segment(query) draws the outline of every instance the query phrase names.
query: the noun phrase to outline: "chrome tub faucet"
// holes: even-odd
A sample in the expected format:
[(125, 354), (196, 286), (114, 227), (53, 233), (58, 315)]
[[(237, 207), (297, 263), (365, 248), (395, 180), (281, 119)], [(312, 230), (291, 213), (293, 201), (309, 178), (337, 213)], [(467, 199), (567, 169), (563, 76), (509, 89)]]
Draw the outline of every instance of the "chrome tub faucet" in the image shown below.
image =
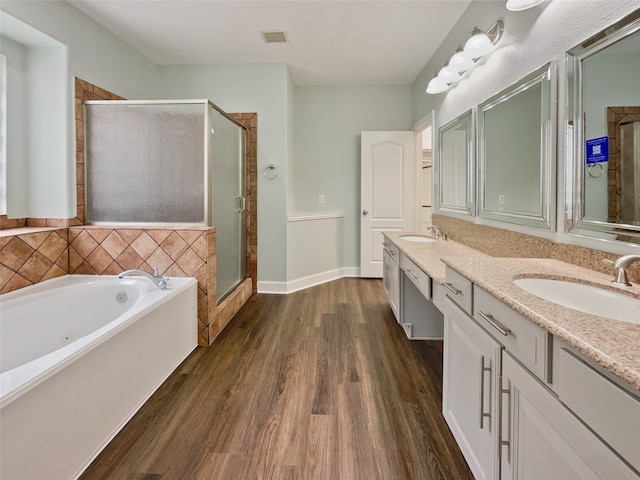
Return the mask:
[(137, 269), (133, 269), (127, 270), (119, 274), (117, 277), (121, 279), (131, 275), (139, 275), (144, 276), (148, 278), (153, 282), (155, 286), (163, 290), (167, 288), (168, 278), (164, 277), (159, 274), (157, 267), (156, 267), (153, 274), (149, 274), (149, 273), (142, 270)]

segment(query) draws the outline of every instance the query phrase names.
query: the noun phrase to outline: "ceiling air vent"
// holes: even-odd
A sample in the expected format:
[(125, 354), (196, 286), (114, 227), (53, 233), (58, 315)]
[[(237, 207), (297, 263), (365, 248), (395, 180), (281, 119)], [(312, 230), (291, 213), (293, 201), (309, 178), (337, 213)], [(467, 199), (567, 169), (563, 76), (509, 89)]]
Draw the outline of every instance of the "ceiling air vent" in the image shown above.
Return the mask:
[(261, 30), (261, 33), (267, 43), (284, 43), (288, 42), (288, 38), (286, 32), (283, 30)]

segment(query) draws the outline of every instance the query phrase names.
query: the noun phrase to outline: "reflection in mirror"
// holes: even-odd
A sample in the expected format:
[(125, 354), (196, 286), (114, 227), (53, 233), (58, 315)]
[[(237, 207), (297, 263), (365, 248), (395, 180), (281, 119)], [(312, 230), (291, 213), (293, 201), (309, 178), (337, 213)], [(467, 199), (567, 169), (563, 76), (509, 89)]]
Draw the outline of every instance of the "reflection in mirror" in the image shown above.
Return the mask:
[(568, 130), (573, 136), (573, 198), (567, 197), (570, 233), (611, 240), (640, 243), (640, 82), (640, 9), (567, 53), (569, 95)]
[(474, 146), (471, 110), (462, 115), (440, 128), (439, 133), (439, 179), (436, 209), (439, 214), (450, 214), (473, 215), (474, 211), (473, 164), (473, 156)]
[(550, 230), (554, 229), (555, 183), (555, 166), (553, 138), (555, 91), (554, 71), (551, 64), (547, 64), (481, 104), (478, 109), (479, 149), (480, 172), (479, 179), (480, 200), (479, 205), (479, 217), (492, 219)]

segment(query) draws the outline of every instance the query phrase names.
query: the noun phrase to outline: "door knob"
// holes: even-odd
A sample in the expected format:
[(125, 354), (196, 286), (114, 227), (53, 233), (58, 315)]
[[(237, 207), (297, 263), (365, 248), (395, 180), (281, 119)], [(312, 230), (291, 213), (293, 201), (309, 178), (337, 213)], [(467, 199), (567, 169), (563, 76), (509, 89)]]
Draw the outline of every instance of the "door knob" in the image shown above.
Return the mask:
[(366, 214), (367, 216), (369, 212), (367, 210), (363, 210), (362, 213), (362, 214), (366, 216)]

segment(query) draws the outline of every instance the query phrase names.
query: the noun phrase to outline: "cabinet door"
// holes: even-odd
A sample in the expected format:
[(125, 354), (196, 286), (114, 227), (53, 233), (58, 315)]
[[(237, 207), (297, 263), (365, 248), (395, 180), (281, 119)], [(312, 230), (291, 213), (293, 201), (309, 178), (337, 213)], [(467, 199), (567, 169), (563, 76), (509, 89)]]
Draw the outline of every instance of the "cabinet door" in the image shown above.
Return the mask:
[(464, 312), (448, 298), (445, 304), (443, 414), (466, 460), (476, 479), (495, 479), (499, 473), (497, 423), (498, 411), (498, 375), (500, 371), (501, 346), (485, 332)]
[(383, 251), (383, 286), (387, 295), (387, 299), (397, 321), (400, 322), (400, 315), (399, 311), (400, 299), (400, 282), (399, 265), (396, 261), (385, 248)]
[(394, 258), (390, 257), (390, 268), (389, 297), (389, 301), (397, 321), (400, 322), (401, 315), (400, 314), (400, 270), (399, 265)]
[(601, 479), (635, 479), (639, 478), (618, 457), (579, 421), (540, 383), (508, 354), (504, 353), (502, 361), (502, 405), (500, 430), (501, 434), (501, 480), (538, 480), (547, 479), (578, 480)]
[(391, 258), (386, 248), (383, 252), (383, 287), (387, 295), (387, 299), (389, 300), (390, 290), (390, 273), (391, 265), (390, 267)]

